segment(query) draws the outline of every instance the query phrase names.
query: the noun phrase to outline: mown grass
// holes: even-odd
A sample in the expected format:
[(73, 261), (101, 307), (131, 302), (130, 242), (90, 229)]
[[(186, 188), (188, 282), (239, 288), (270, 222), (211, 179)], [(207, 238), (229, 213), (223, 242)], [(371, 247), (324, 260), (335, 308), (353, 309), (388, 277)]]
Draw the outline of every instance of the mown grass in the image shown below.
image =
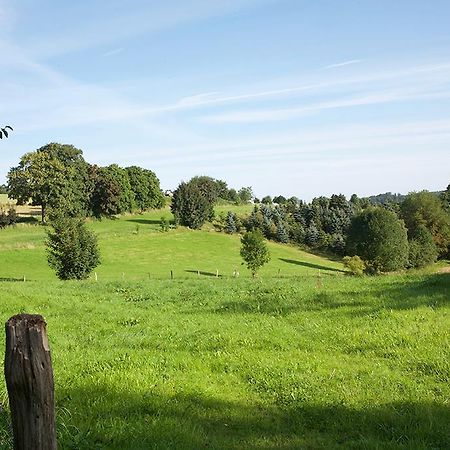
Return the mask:
[[(450, 390), (449, 319), (450, 273), (432, 274), (435, 268), (404, 274), (357, 278), (344, 276), (340, 263), (299, 251), (291, 246), (270, 244), (272, 260), (254, 281), (240, 265), (238, 237), (207, 231), (195, 232), (181, 228), (164, 233), (159, 231), (160, 211), (140, 216), (128, 216), (112, 221), (90, 222), (90, 226), (98, 233), (103, 262), (97, 271), (99, 281), (60, 282), (46, 266), (44, 245), (45, 227), (20, 224), (15, 228), (0, 230), (0, 277), (1, 319), (5, 322), (11, 315), (23, 312), (42, 314), (47, 320), (54, 365), (59, 447), (66, 449), (200, 449), (380, 448), (442, 449), (450, 447), (448, 427)], [(5, 385), (0, 386), (0, 448), (11, 446)], [(235, 267), (242, 273), (238, 279), (231, 276)], [(169, 280), (170, 270), (174, 271), (175, 279)], [(221, 277), (212, 276), (217, 268)]]

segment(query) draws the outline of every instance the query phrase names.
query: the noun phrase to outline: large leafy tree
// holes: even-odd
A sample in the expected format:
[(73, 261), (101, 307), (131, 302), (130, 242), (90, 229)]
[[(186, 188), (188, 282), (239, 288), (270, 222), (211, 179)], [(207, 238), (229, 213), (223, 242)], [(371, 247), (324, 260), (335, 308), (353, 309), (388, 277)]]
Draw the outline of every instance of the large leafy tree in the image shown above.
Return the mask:
[(405, 222), (408, 232), (410, 238), (414, 237), (421, 226), (425, 227), (431, 234), (434, 242), (438, 250), (440, 255), (444, 255), (450, 243), (450, 215), (444, 208), (438, 196), (430, 192), (425, 191), (410, 193), (400, 205), (400, 216)]
[(120, 191), (119, 204), (120, 213), (128, 212), (132, 212), (135, 207), (135, 198), (130, 182), (127, 171), (116, 164), (111, 164), (105, 168), (106, 170), (112, 177), (117, 183), (120, 187)]
[(98, 218), (103, 217), (111, 217), (121, 212), (121, 204), (120, 200), (121, 196), (121, 186), (107, 168), (106, 168), (93, 165), (89, 167), (89, 176), (91, 188), (90, 199), (90, 205), (92, 214)]
[(159, 181), (154, 172), (136, 166), (126, 167), (131, 189), (134, 195), (135, 206), (142, 211), (152, 208), (159, 208), (163, 206), (164, 202), (164, 198), (161, 192)]
[(354, 217), (349, 228), (347, 243), (347, 251), (350, 256), (357, 255), (363, 259), (369, 269), (374, 272), (385, 272), (397, 270), (406, 267), (408, 260), (408, 248), (407, 231), (404, 225), (403, 221), (399, 220), (395, 213), (380, 207), (376, 207), (366, 209), (360, 214)]
[(17, 200), (17, 204), (21, 205), (31, 201), (33, 205), (42, 206), (42, 221), (45, 221), (47, 211), (49, 207), (55, 210), (64, 210), (66, 214), (73, 215), (86, 214), (88, 205), (88, 166), (82, 155), (82, 151), (71, 145), (51, 143), (33, 152), (27, 153), (21, 158), (18, 166), (11, 168), (7, 176), (9, 197)]

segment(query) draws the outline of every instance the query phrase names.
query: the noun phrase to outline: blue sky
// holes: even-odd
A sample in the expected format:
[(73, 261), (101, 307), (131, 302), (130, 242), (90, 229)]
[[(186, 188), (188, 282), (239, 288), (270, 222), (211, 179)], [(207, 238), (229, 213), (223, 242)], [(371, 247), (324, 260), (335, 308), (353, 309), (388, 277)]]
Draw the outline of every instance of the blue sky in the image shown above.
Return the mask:
[(256, 195), (295, 195), (304, 199), (335, 193), (366, 195), (389, 191), (442, 190), (450, 183), (450, 4), (449, 0), (154, 0), (79, 0), (75, 2), (43, 0), (0, 0), (0, 124), (15, 127), (10, 139), (0, 142), (0, 182), (4, 182), (8, 168), (17, 164), (21, 155), (52, 141), (70, 143), (82, 149), (88, 162), (104, 165), (116, 162), (124, 166), (134, 164), (155, 170), (164, 189), (175, 188), (179, 182), (201, 173), (225, 180), (233, 187), (252, 186)]

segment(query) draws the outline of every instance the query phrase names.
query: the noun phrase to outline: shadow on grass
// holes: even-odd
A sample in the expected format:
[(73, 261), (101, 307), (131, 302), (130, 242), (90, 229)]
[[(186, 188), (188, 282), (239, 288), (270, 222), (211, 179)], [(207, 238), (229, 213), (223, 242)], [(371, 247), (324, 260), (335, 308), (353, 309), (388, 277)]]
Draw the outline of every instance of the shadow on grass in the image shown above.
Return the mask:
[[(198, 274), (202, 276), (215, 277), (217, 277), (215, 272), (211, 272), (192, 270), (185, 270), (185, 272), (196, 274)], [(220, 274), (217, 276), (220, 278), (223, 276)]]
[(160, 389), (150, 383), (147, 393), (135, 394), (103, 385), (77, 389), (69, 388), (57, 391), (58, 437), (60, 448), (93, 449), (99, 448), (118, 449), (200, 449), (204, 448), (223, 449), (244, 449), (345, 448), (430, 448), (443, 449), (449, 447), (448, 425), (450, 418), (450, 410), (443, 405), (436, 403), (399, 402), (358, 409), (337, 405), (315, 405), (310, 402), (291, 399), (287, 404), (279, 405), (269, 402), (254, 404), (238, 401), (227, 401), (208, 395), (180, 392), (182, 388), (170, 395), (154, 392)]
[(327, 271), (345, 273), (347, 272), (345, 271), (340, 269), (332, 268), (328, 267), (303, 261), (294, 260), (290, 259), (280, 258), (278, 259), (280, 260), (287, 263), (301, 266), (309, 268)]
[(34, 224), (39, 223), (39, 220), (37, 216), (41, 217), (40, 216), (40, 213), (34, 216), (19, 216), (17, 222), (18, 223), (30, 223)]
[(129, 219), (125, 220), (128, 222), (132, 222), (144, 225), (159, 225), (161, 224), (161, 220), (146, 219), (142, 218), (143, 219), (138, 218), (134, 218), (133, 219)]
[(24, 282), (24, 279), (22, 278), (3, 277), (0, 277), (0, 282)]
[(339, 309), (340, 314), (344, 308), (347, 314), (359, 316), (378, 313), (383, 310), (407, 310), (425, 306), (435, 309), (448, 305), (450, 301), (450, 274), (442, 274), (428, 275), (418, 279), (405, 279), (394, 282), (388, 278), (371, 278), (361, 279), (361, 285), (356, 288), (351, 285), (346, 288), (327, 291), (327, 286), (304, 292), (282, 288), (262, 286), (248, 292), (245, 297), (223, 303), (213, 311), (222, 314), (230, 313), (235, 314), (244, 313), (286, 316), (294, 313), (312, 311), (330, 311)]

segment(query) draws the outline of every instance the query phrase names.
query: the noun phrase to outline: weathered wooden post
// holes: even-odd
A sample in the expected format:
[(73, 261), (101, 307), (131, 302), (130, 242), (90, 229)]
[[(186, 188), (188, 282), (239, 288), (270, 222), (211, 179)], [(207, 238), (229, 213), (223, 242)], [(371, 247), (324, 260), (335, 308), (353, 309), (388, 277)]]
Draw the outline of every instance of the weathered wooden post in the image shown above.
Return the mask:
[(15, 450), (53, 450), (57, 449), (55, 422), (54, 399), (54, 385), (52, 365), (46, 329), (46, 323), (41, 315), (18, 314), (10, 318), (6, 323), (5, 375), (12, 418), (12, 424)]

